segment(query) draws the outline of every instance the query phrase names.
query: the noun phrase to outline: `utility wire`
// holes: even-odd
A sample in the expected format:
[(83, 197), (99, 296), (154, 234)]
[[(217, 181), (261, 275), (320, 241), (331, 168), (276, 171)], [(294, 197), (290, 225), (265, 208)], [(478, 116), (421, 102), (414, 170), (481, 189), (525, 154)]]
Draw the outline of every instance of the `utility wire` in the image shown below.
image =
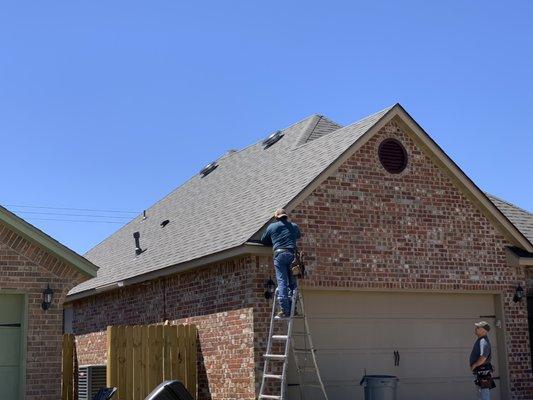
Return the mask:
[(56, 207), (39, 206), (21, 205), (12, 205), (7, 204), (3, 206), (6, 207), (30, 208), (58, 210), (81, 211), (94, 212), (122, 213), (135, 214), (140, 214), (140, 212), (132, 211), (107, 210), (99, 209), (88, 209), (78, 208)]
[(79, 220), (59, 219), (38, 218), (36, 218), (30, 217), (32, 218), (28, 218), (28, 220), (50, 221), (74, 222), (85, 223), (98, 223), (119, 224), (124, 224), (124, 222), (120, 221), (114, 221), (94, 220)]
[(16, 211), (17, 214), (22, 214), (45, 215), (63, 216), (76, 217), (93, 217), (102, 218), (125, 219), (130, 219), (133, 217), (129, 216), (121, 216), (105, 215), (83, 214), (60, 213), (48, 212), (44, 212), (24, 211)]

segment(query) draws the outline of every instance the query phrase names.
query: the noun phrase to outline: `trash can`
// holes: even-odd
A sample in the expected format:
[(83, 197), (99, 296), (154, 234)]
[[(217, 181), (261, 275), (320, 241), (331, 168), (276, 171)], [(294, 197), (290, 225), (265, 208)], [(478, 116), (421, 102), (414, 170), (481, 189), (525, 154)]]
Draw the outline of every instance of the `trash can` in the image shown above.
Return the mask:
[(173, 381), (167, 381), (163, 382), (150, 393), (144, 400), (194, 400), (191, 395), (180, 381), (175, 380)]
[(364, 400), (396, 400), (396, 394), (397, 384), (399, 380), (397, 377), (389, 375), (364, 375), (360, 383), (364, 388)]

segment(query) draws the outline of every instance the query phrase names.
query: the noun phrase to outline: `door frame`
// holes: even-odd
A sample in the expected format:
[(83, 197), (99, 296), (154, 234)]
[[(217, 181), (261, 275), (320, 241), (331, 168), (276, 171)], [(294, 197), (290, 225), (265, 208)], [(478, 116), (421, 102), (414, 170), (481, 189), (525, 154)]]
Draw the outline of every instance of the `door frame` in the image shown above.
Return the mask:
[(336, 287), (331, 287), (307, 285), (300, 285), (299, 288), (303, 294), (307, 291), (335, 291), (358, 292), (404, 293), (446, 294), (450, 295), (459, 294), (486, 295), (493, 295), (495, 315), (495, 321), (500, 322), (496, 325), (494, 330), (498, 347), (499, 371), (500, 394), (502, 399), (511, 399), (510, 378), (508, 364), (508, 354), (506, 346), (507, 332), (504, 308), (504, 292), (495, 290), (480, 291), (468, 290), (457, 290), (453, 291), (420, 289), (406, 289), (368, 288)]
[(26, 373), (27, 351), (27, 339), (28, 317), (28, 294), (20, 290), (4, 289), (0, 289), (0, 295), (18, 295), (22, 296), (23, 304), (22, 308), (21, 329), (21, 344), (20, 365), (19, 369), (20, 373), (19, 380), (19, 385), (20, 389), (19, 398), (20, 400), (24, 400), (26, 396)]

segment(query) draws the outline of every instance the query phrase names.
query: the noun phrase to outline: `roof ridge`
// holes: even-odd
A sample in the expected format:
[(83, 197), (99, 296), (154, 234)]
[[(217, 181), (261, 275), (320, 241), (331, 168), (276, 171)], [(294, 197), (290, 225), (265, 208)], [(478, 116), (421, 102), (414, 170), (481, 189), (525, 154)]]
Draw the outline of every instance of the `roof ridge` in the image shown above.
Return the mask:
[[(387, 107), (377, 112), (370, 115), (364, 117), (350, 124), (344, 126), (340, 125), (339, 124), (340, 128), (336, 130), (331, 132), (332, 133), (337, 133), (344, 130), (351, 128), (361, 123), (378, 115), (383, 113), (384, 116), (388, 111), (389, 111), (394, 108), (397, 104), (397, 103), (389, 107)], [(310, 144), (310, 143), (314, 143), (318, 141), (320, 141), (324, 138), (330, 136), (328, 135), (324, 135), (314, 140), (304, 143), (294, 148), (293, 150), (302, 148)]]
[(531, 212), (506, 200), (494, 195), (487, 192), (484, 192), (490, 199), (491, 197), (508, 205), (511, 206), (516, 209), (526, 213), (533, 217), (533, 212)]

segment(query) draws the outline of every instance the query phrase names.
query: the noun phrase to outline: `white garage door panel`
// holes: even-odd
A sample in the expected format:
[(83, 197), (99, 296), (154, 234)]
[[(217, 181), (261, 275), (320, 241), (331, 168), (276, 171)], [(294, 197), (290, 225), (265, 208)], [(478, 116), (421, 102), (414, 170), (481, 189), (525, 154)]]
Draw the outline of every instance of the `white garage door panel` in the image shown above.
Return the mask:
[[(483, 315), (494, 315), (494, 297), (490, 295), (355, 292), (343, 291), (304, 291), (305, 305), (320, 368), (330, 400), (363, 399), (363, 390), (359, 382), (365, 371), (369, 374), (388, 374), (400, 377), (399, 400), (467, 398), (476, 394), (468, 367), (468, 357), (474, 340), (473, 323)], [(491, 331), (493, 350), (493, 364), (498, 365), (496, 339)], [(297, 379), (292, 362), (289, 371), (289, 382), (296, 383)], [(321, 399), (317, 390), (309, 389), (307, 399)], [(400, 366), (394, 366), (394, 350), (400, 352)], [(298, 387), (290, 387), (291, 399), (298, 399)], [(492, 392), (492, 399), (499, 399), (498, 389)]]

